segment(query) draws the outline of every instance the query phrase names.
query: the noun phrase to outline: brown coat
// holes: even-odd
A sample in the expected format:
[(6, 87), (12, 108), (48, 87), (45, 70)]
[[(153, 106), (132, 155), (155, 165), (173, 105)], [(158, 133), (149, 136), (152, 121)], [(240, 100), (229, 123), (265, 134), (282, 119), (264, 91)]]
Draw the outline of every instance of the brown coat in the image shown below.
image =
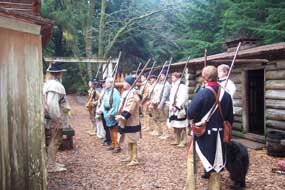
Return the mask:
[[(127, 142), (128, 143), (135, 143), (139, 140), (140, 136), (141, 129), (140, 120), (139, 110), (140, 100), (139, 94), (138, 90), (134, 90), (134, 88), (128, 95), (125, 101), (123, 106), (121, 115), (125, 118), (126, 121), (124, 129), (125, 130), (124, 135), (125, 135), (125, 139)], [(127, 91), (125, 91), (122, 96), (123, 99), (127, 94)]]

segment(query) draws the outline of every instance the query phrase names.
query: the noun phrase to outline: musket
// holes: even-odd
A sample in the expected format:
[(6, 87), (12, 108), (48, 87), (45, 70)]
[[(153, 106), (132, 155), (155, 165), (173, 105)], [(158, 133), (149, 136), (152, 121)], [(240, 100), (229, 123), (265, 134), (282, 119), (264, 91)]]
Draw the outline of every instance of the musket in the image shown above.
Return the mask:
[(136, 85), (137, 81), (139, 80), (141, 76), (144, 72), (151, 60), (150, 58), (146, 63), (145, 65), (138, 76), (137, 78), (136, 76), (136, 78), (133, 84), (132, 84), (124, 98), (122, 99), (121, 106), (119, 109), (119, 112), (117, 113), (121, 113), (126, 100), (128, 96), (131, 91)]
[(142, 63), (140, 62), (138, 67), (137, 68), (136, 73), (135, 71), (135, 76), (137, 76), (137, 74), (140, 68)]
[(164, 81), (163, 80), (163, 85), (162, 89), (160, 93), (159, 100), (159, 104), (160, 102), (162, 99), (162, 98), (164, 91), (165, 86), (169, 72), (172, 61), (173, 58), (171, 57), (169, 62), (167, 70)]
[(112, 78), (114, 79), (112, 86), (112, 88), (109, 99), (109, 103), (110, 109), (112, 108), (113, 104), (113, 93), (114, 91), (116, 78), (118, 70), (120, 58), (121, 56), (121, 50), (119, 53), (118, 59), (112, 74)]
[[(149, 72), (147, 77), (146, 78), (146, 83), (143, 87), (141, 91), (141, 95), (145, 94), (144, 93), (144, 92), (147, 82), (148, 81), (151, 74), (156, 63), (156, 61), (154, 61), (152, 66)], [(143, 101), (143, 100), (142, 99), (142, 101)]]
[(117, 77), (113, 75), (117, 72), (120, 59), (121, 55), (121, 51), (120, 50), (119, 54), (116, 65), (115, 66), (112, 72), (112, 75), (110, 75), (114, 78)]
[[(189, 144), (190, 146), (188, 150), (187, 159), (187, 175), (186, 186), (186, 190), (196, 190), (196, 180), (197, 176), (196, 159), (196, 149), (195, 144), (196, 138), (195, 140), (195, 135), (192, 133)], [(193, 124), (194, 121), (192, 120), (190, 120), (190, 125)], [(191, 131), (189, 129), (189, 136)]]
[(204, 56), (204, 67), (208, 66), (207, 65), (207, 49), (205, 49)]
[[(103, 70), (102, 74), (103, 76), (106, 71), (112, 59), (111, 55), (107, 60), (106, 63), (107, 63), (104, 69)], [(103, 64), (102, 63), (102, 65), (103, 65)], [(108, 73), (107, 72), (107, 74), (108, 74)]]
[(172, 105), (173, 106), (177, 105), (176, 104), (176, 100), (178, 91), (180, 86), (182, 82), (182, 77), (183, 79), (184, 74), (186, 71), (187, 66), (190, 60), (190, 55), (187, 59), (187, 61), (185, 65), (182, 73), (181, 78), (180, 80), (177, 88), (174, 95), (174, 101)]
[(160, 72), (158, 76), (156, 81), (155, 82), (150, 92), (151, 93), (149, 93), (147, 98), (150, 99), (155, 87), (157, 84), (160, 77), (162, 73), (164, 68), (168, 61), (164, 61), (166, 62), (164, 63)]
[[(93, 98), (96, 98), (94, 97), (96, 94), (96, 90), (95, 90), (97, 87), (99, 83), (99, 81), (98, 81), (97, 82), (94, 88), (95, 93), (94, 91), (93, 93), (88, 100), (86, 104), (86, 107), (89, 107)], [(96, 74), (95, 77), (96, 80), (98, 80), (98, 74), (99, 76), (100, 71), (102, 67), (103, 63), (101, 64), (100, 64)], [(108, 58), (107, 63), (107, 65), (104, 70), (107, 68), (109, 61), (111, 58)]]
[(225, 83), (224, 87), (225, 89), (228, 82), (229, 78), (229, 77), (231, 73), (233, 67), (237, 56), (241, 45), (241, 43), (240, 41), (238, 45), (233, 59), (228, 73)]

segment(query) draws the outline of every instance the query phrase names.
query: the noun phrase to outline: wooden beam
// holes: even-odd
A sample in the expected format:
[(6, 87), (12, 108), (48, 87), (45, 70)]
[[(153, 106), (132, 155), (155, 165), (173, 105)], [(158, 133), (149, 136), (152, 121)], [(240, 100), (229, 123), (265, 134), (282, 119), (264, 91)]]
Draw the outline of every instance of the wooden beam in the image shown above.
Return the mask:
[[(266, 59), (236, 59), (236, 61), (234, 62), (241, 63), (266, 63), (270, 62)], [(232, 62), (232, 59), (218, 59), (216, 60), (212, 60), (208, 62), (217, 63), (228, 63)]]
[(0, 27), (5, 28), (12, 30), (29, 33), (29, 34), (40, 35), (41, 27), (41, 26), (34, 24), (29, 23), (14, 19), (0, 16)]
[[(45, 56), (44, 61), (49, 63), (52, 62), (56, 62), (73, 63), (107, 63), (107, 60), (103, 59), (92, 58), (88, 59), (90, 58), (81, 57), (77, 58), (71, 57), (46, 57)], [(111, 63), (117, 63), (118, 59), (113, 59), (112, 58)]]

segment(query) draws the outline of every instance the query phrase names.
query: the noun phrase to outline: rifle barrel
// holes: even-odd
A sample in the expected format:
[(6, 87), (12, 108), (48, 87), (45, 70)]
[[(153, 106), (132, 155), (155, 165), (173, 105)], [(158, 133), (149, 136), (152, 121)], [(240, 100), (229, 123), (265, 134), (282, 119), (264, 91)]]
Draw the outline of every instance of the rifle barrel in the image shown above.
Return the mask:
[(154, 89), (158, 82), (158, 80), (160, 77), (164, 68), (168, 61), (164, 61), (166, 62), (164, 63), (160, 72), (158, 76), (156, 81), (155, 82), (155, 83), (150, 92), (148, 96), (148, 98), (150, 98), (154, 90)]
[(228, 82), (229, 77), (232, 70), (234, 64), (239, 51), (241, 44), (241, 42), (239, 42), (239, 43), (236, 50), (234, 57), (232, 61), (231, 66), (228, 73), (224, 87), (226, 87), (226, 86)]

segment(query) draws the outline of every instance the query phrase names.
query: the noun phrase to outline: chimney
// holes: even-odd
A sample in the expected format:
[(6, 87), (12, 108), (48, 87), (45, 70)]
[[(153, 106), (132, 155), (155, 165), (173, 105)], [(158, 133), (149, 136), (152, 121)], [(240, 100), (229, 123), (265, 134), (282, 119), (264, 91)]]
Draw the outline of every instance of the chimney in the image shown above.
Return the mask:
[(257, 46), (258, 44), (258, 39), (252, 38), (246, 38), (240, 37), (242, 38), (233, 39), (225, 42), (226, 50), (228, 52), (233, 52), (235, 51), (237, 46), (240, 41), (241, 43), (240, 51), (241, 50), (252, 48)]

